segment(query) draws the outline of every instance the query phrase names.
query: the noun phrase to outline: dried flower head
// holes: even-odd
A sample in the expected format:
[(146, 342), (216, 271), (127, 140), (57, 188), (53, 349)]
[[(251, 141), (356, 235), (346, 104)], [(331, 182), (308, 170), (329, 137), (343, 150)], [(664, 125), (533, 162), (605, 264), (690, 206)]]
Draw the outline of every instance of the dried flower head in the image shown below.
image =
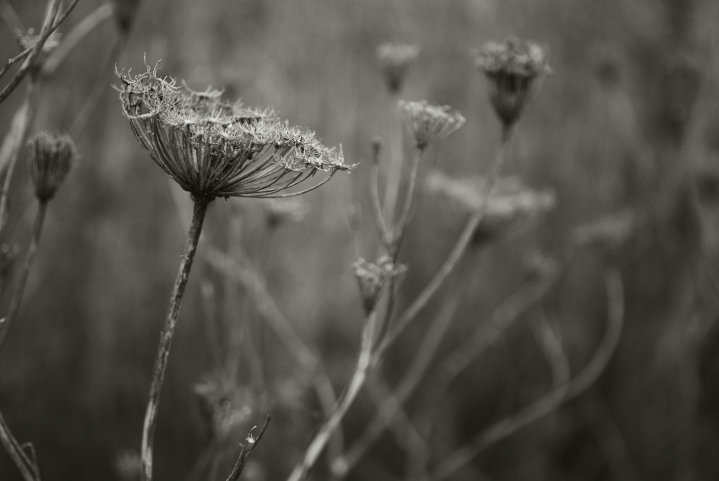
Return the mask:
[(392, 42), (379, 45), (376, 50), (376, 55), (381, 69), (386, 81), (388, 90), (393, 94), (398, 94), (401, 90), (407, 73), (412, 64), (415, 62), (419, 54), (419, 49), (416, 45), (397, 43)]
[(490, 42), (475, 53), (476, 64), (490, 81), (489, 93), (492, 104), (498, 116), (505, 126), (511, 126), (516, 122), (529, 96), (532, 83), (536, 77), (549, 71), (547, 57), (543, 49), (535, 43), (511, 38), (503, 42)]
[(420, 101), (407, 101), (399, 100), (399, 109), (409, 129), (414, 136), (417, 148), (424, 149), (432, 142), (438, 141), (447, 137), (460, 128), (465, 123), (465, 118), (456, 110), (448, 106), (439, 106), (430, 104), (424, 100)]
[(353, 265), (354, 272), (356, 277), (363, 300), (363, 304), (364, 308), (367, 313), (373, 311), (387, 282), (391, 279), (400, 275), (406, 270), (404, 266), (396, 266), (389, 256), (383, 256), (375, 263), (369, 262), (362, 258), (358, 259)]
[(28, 141), (30, 171), (37, 198), (42, 202), (47, 202), (52, 198), (70, 170), (77, 156), (75, 145), (71, 137), (64, 135), (52, 134), (45, 132), (39, 132)]
[(199, 383), (195, 385), (194, 390), (200, 404), (201, 409), (211, 435), (213, 439), (225, 439), (239, 428), (243, 428), (253, 414), (251, 395), (248, 391), (240, 389), (238, 385), (220, 374), (209, 376)]
[[(271, 111), (246, 108), (239, 103), (228, 103), (221, 100), (221, 93), (216, 91), (195, 92), (178, 87), (174, 79), (158, 77), (157, 66), (133, 77), (129, 72), (117, 72), (120, 79), (119, 92), (123, 110), (130, 122), (134, 134), (156, 163), (185, 190), (197, 198), (211, 200), (217, 197), (282, 197), (307, 192), (326, 182), (338, 170), (346, 170), (352, 167), (344, 163), (342, 152), (322, 145), (312, 132), (292, 126), (277, 119)], [(319, 174), (324, 173), (324, 178), (301, 192), (281, 193)]]
[(468, 213), (484, 209), (484, 216), (474, 235), (474, 241), (483, 244), (503, 235), (530, 219), (538, 218), (553, 209), (555, 202), (554, 192), (550, 190), (539, 191), (528, 188), (518, 178), (508, 177), (498, 179), (492, 189), (485, 178), (478, 177), (461, 179), (453, 179), (440, 172), (436, 171), (427, 175), (426, 186), (429, 191), (445, 197), (456, 207)]

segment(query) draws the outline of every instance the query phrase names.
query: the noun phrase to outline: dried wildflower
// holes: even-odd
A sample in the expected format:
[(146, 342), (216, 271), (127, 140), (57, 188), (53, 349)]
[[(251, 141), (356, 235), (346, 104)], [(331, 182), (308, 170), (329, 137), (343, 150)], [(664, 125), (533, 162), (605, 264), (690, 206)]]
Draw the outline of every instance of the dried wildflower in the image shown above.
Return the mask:
[(448, 106), (442, 106), (432, 105), (425, 101), (407, 101), (399, 100), (399, 109), (409, 129), (414, 136), (417, 148), (423, 150), (432, 142), (438, 141), (447, 137), (457, 130), (464, 124), (465, 120), (463, 116), (456, 110)]
[(546, 54), (540, 46), (532, 42), (511, 38), (503, 42), (489, 42), (475, 54), (476, 64), (490, 81), (490, 99), (497, 115), (506, 127), (513, 125), (519, 117), (529, 95), (532, 83), (536, 77), (549, 71)]
[(431, 192), (444, 196), (455, 206), (464, 211), (471, 213), (484, 209), (484, 216), (474, 235), (474, 242), (483, 244), (499, 237), (524, 221), (544, 215), (555, 206), (555, 195), (551, 190), (536, 191), (526, 187), (518, 178), (508, 177), (498, 179), (493, 187), (489, 185), (486, 179), (479, 177), (461, 179), (453, 179), (436, 170), (428, 175), (426, 181), (426, 188)]
[(376, 54), (379, 64), (386, 81), (388, 90), (393, 94), (397, 94), (401, 91), (406, 75), (410, 67), (416, 60), (419, 54), (419, 49), (416, 45), (397, 43), (385, 43), (377, 47)]
[(375, 263), (369, 262), (362, 258), (358, 259), (353, 265), (354, 272), (356, 277), (363, 300), (363, 305), (367, 314), (373, 311), (379, 299), (384, 287), (389, 280), (403, 273), (405, 270), (404, 266), (396, 266), (389, 256), (383, 256)]
[(303, 220), (309, 212), (309, 205), (305, 202), (298, 198), (289, 198), (285, 199), (263, 199), (260, 203), (265, 214), (267, 225), (271, 228), (275, 228), (286, 222), (299, 222)]
[(236, 383), (229, 380), (224, 376), (213, 375), (208, 377), (194, 386), (194, 391), (199, 401), (201, 410), (213, 439), (225, 439), (247, 423), (253, 413), (251, 397), (248, 392), (240, 389)]
[[(226, 103), (221, 100), (219, 92), (211, 91), (201, 92), (183, 91), (172, 78), (159, 78), (156, 68), (148, 67), (146, 71), (135, 76), (118, 71), (121, 82), (119, 89), (122, 106), (135, 135), (156, 163), (185, 190), (191, 193), (194, 198), (209, 201), (217, 197), (279, 197), (307, 192), (326, 182), (335, 171), (351, 168), (344, 161), (342, 152), (322, 145), (312, 132), (291, 126), (278, 120), (271, 111), (246, 108), (239, 103)], [(327, 174), (323, 179), (304, 191), (287, 194), (280, 193), (312, 178), (319, 173)]]
[(52, 198), (70, 170), (77, 156), (75, 145), (71, 137), (64, 135), (51, 134), (46, 132), (42, 132), (32, 137), (28, 142), (30, 171), (37, 198), (43, 203), (48, 201)]

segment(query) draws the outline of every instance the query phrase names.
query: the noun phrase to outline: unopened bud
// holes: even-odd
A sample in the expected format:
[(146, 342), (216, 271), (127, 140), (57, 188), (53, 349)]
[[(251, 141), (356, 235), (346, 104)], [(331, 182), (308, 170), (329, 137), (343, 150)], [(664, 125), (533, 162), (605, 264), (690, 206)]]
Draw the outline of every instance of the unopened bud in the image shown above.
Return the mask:
[(75, 145), (70, 136), (51, 134), (42, 131), (28, 141), (30, 171), (37, 198), (42, 202), (47, 202), (52, 198), (70, 170), (77, 156)]

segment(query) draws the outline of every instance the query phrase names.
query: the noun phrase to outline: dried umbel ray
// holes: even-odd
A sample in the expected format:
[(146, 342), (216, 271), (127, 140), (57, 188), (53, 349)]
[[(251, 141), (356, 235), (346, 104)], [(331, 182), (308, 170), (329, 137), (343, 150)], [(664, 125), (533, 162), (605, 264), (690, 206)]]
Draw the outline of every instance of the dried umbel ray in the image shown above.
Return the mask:
[[(326, 182), (337, 170), (348, 170), (351, 166), (345, 164), (341, 150), (327, 147), (318, 141), (313, 132), (289, 125), (279, 119), (269, 110), (247, 108), (238, 103), (223, 102), (218, 91), (195, 92), (179, 87), (173, 78), (157, 76), (157, 68), (148, 67), (146, 71), (134, 76), (129, 72), (117, 72), (121, 82), (118, 87), (121, 105), (135, 135), (156, 163), (185, 190), (189, 192), (197, 199), (211, 200), (217, 197), (280, 197), (307, 192)], [(288, 190), (311, 179), (315, 182), (300, 192)]]

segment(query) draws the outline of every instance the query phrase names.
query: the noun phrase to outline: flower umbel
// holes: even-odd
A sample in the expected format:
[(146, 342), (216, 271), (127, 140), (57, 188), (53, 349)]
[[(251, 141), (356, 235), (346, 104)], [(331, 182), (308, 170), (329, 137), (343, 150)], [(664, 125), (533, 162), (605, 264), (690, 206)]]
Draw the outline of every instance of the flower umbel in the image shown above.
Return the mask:
[(405, 267), (395, 265), (389, 256), (383, 256), (375, 263), (367, 261), (363, 258), (358, 259), (353, 265), (354, 272), (356, 277), (363, 300), (363, 305), (367, 313), (371, 312), (375, 307), (386, 284), (390, 279), (399, 275), (405, 271)]
[[(292, 126), (277, 119), (271, 111), (246, 108), (239, 103), (222, 102), (217, 91), (196, 92), (181, 89), (172, 78), (158, 77), (156, 68), (149, 68), (142, 73), (132, 77), (129, 72), (117, 72), (121, 82), (118, 88), (123, 109), (130, 122), (134, 134), (156, 163), (185, 190), (197, 198), (211, 200), (217, 197), (282, 197), (312, 190), (327, 181), (335, 171), (351, 168), (344, 161), (342, 152), (322, 145), (312, 132)], [(301, 192), (281, 193), (319, 174), (324, 173), (324, 178)]]
[(415, 62), (419, 54), (419, 49), (416, 45), (397, 43), (392, 42), (382, 44), (377, 47), (376, 52), (377, 59), (386, 81), (388, 90), (393, 94), (398, 94), (401, 90), (407, 73), (412, 64)]
[(489, 42), (475, 54), (476, 64), (490, 81), (489, 96), (496, 113), (505, 126), (512, 126), (519, 117), (529, 95), (532, 83), (536, 77), (549, 71), (546, 54), (540, 46), (532, 42), (511, 38), (503, 42)]
[(32, 137), (28, 142), (30, 171), (35, 190), (36, 197), (43, 203), (48, 201), (53, 197), (69, 171), (77, 156), (75, 145), (71, 137), (64, 135), (51, 134), (46, 132), (42, 132)]
[(400, 100), (398, 105), (401, 113), (410, 131), (413, 135), (418, 149), (423, 150), (432, 142), (438, 141), (447, 137), (460, 128), (465, 123), (465, 118), (456, 110), (448, 106), (439, 106), (430, 104), (424, 100), (420, 101), (406, 101)]
[[(542, 216), (552, 209), (555, 204), (555, 196), (552, 190), (534, 190), (527, 187), (517, 178), (509, 177), (497, 179), (493, 189), (484, 178), (453, 179), (440, 172), (436, 171), (429, 174), (426, 181), (426, 186), (429, 191), (443, 196), (460, 209), (471, 213), (484, 208), (484, 216), (474, 235), (474, 241), (482, 244), (497, 238), (508, 232), (525, 221)], [(492, 189), (492, 194), (488, 196), (488, 189)]]

